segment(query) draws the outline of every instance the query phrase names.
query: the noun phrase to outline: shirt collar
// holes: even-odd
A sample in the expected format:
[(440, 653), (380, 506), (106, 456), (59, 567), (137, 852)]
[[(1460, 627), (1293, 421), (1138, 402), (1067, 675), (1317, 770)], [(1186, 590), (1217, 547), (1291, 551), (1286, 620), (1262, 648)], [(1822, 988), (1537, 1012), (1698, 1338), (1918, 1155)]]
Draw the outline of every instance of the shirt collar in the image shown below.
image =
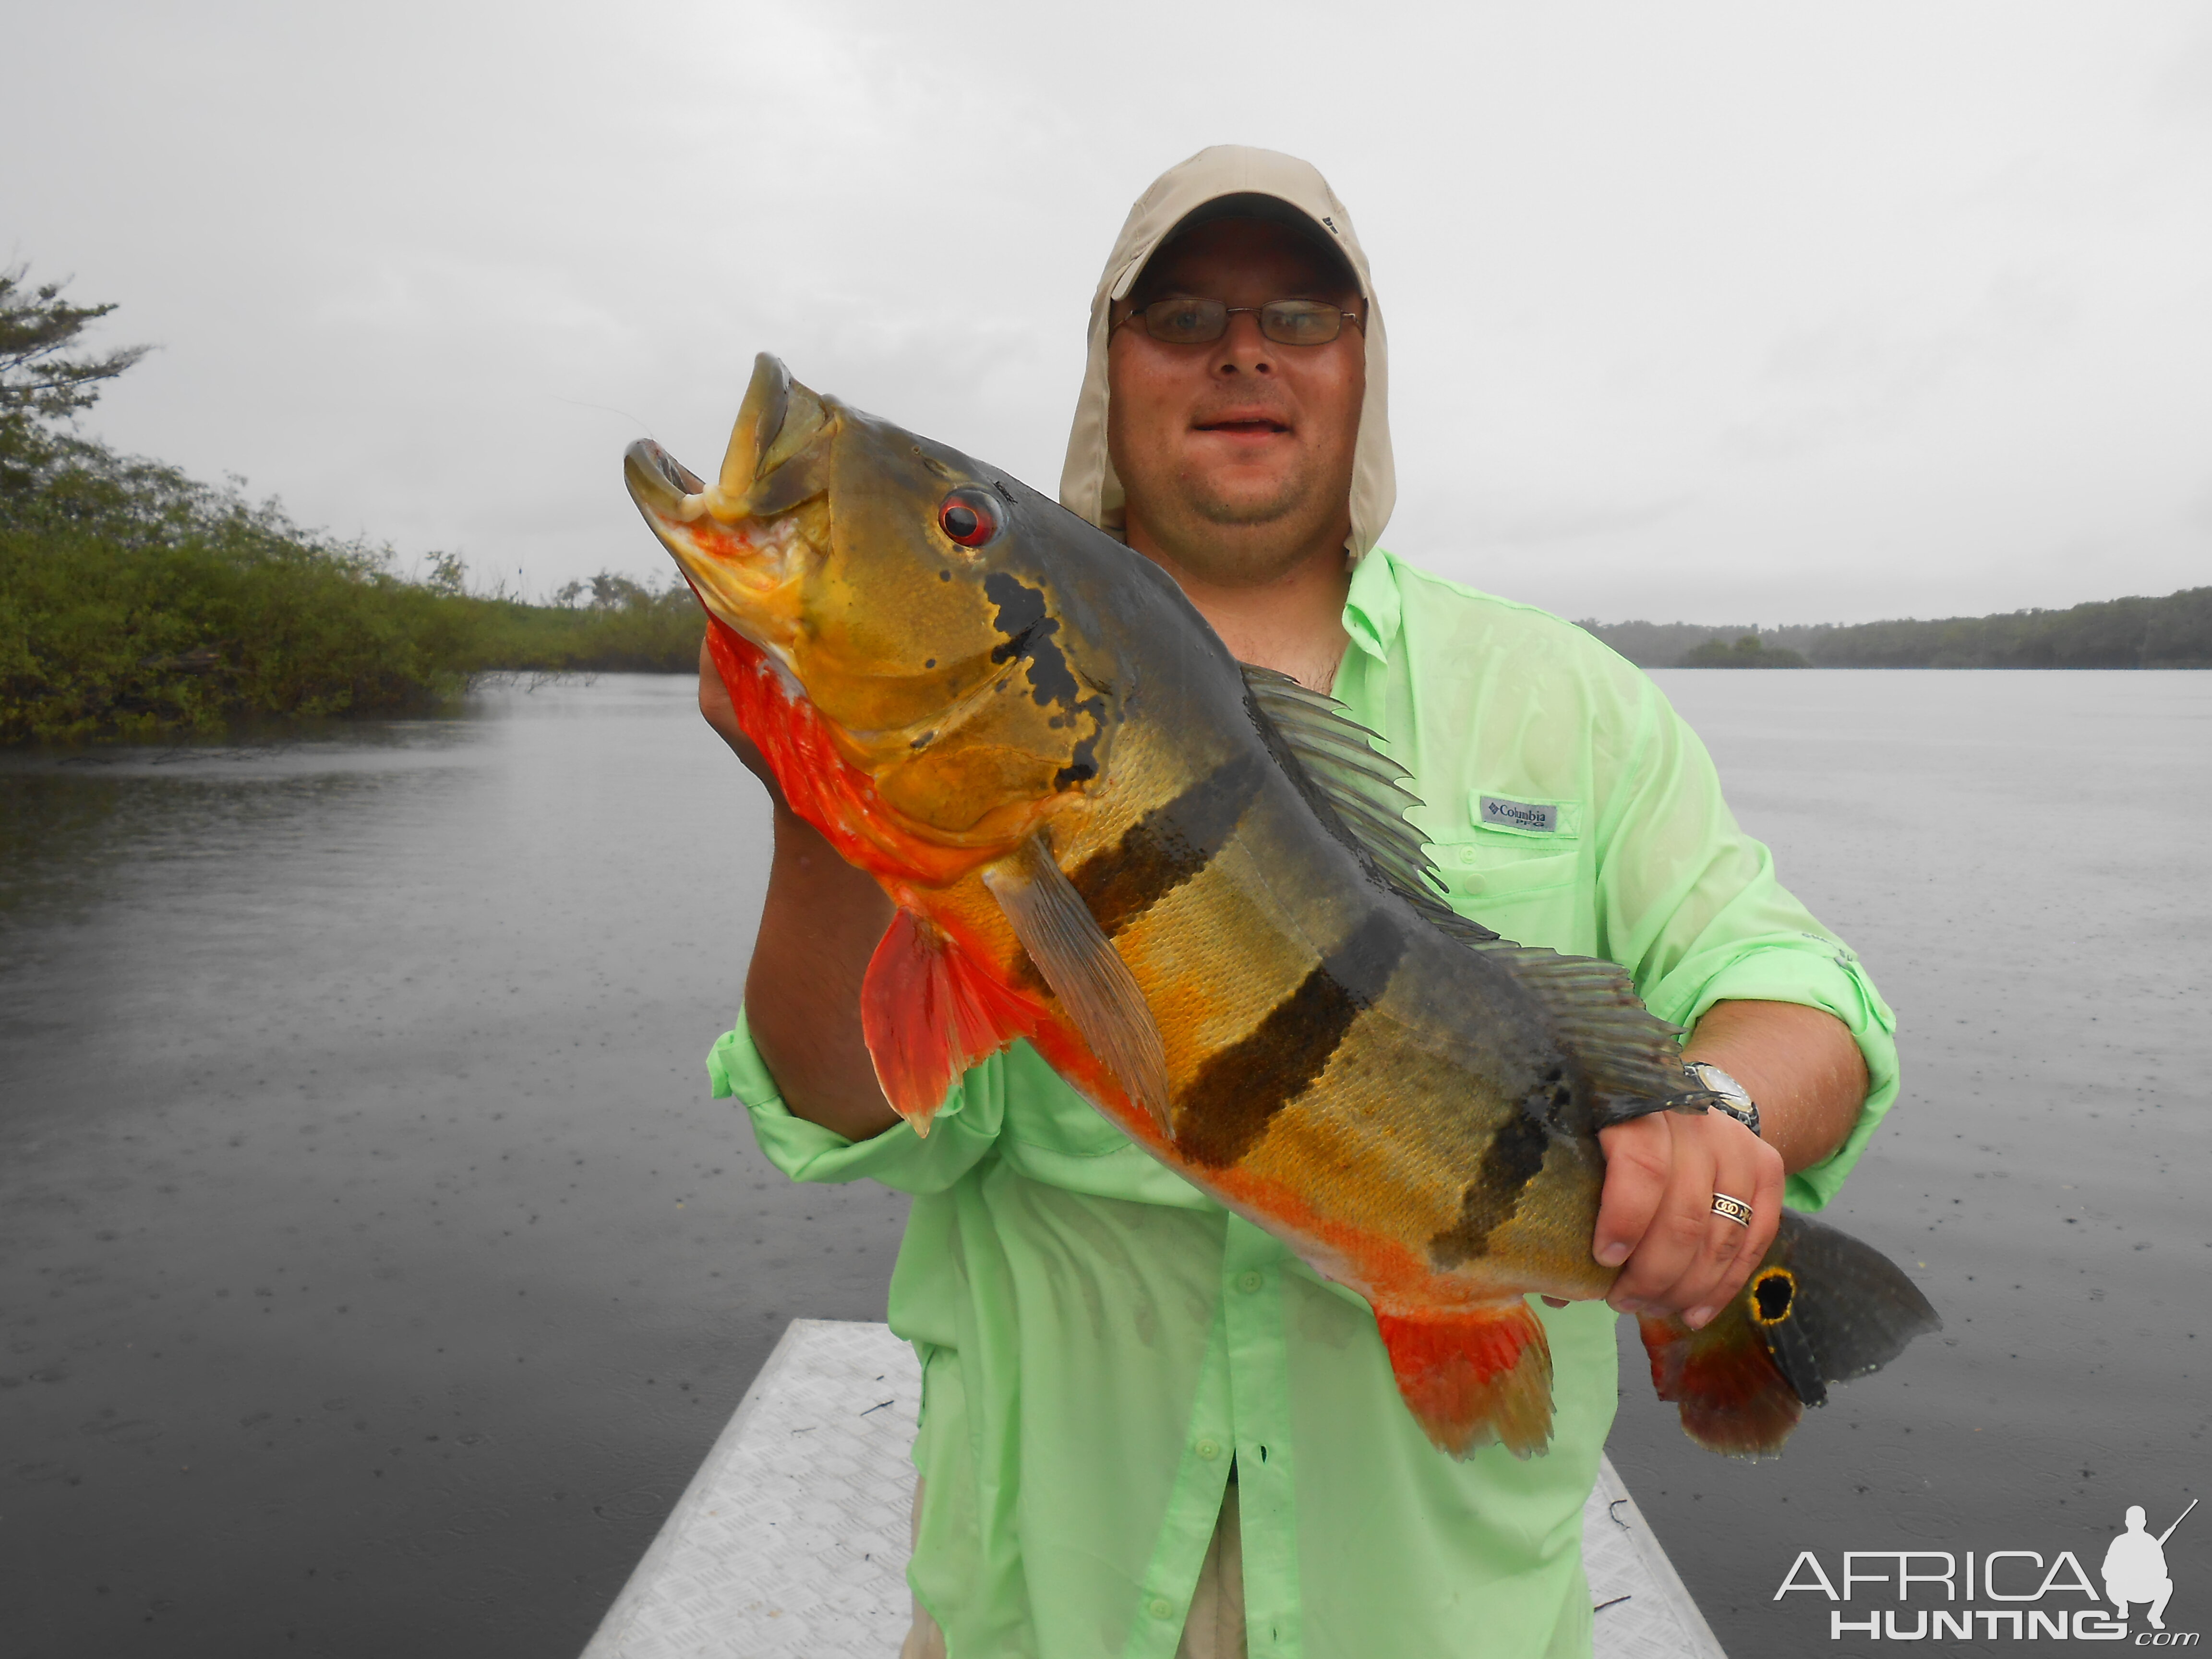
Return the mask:
[(1354, 568), (1342, 617), (1343, 625), (1355, 645), (1378, 661), (1385, 661), (1401, 629), (1401, 599), (1389, 554), (1378, 546), (1358, 561)]

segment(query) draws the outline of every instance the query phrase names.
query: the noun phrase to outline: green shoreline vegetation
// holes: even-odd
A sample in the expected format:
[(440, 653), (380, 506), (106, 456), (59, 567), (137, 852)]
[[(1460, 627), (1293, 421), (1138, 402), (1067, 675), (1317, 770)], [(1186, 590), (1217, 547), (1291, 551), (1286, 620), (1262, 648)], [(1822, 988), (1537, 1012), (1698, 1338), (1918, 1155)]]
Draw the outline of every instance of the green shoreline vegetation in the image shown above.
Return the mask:
[[(113, 307), (72, 305), (53, 282), (32, 286), (21, 267), (0, 270), (0, 744), (58, 743), (219, 732), (242, 717), (392, 714), (438, 707), (485, 672), (695, 672), (702, 620), (681, 580), (657, 591), (610, 573), (565, 587), (550, 605), (466, 592), (461, 557), (433, 553), (419, 580), (399, 574), (390, 549), (301, 528), (272, 500), (252, 502), (235, 483), (217, 487), (75, 435), (68, 424), (144, 354), (143, 346), (87, 354), (80, 335)], [(1979, 617), (1771, 629), (1637, 622), (1580, 624), (1640, 666), (2087, 668), (2212, 667), (2212, 586), (2173, 593)]]
[(74, 435), (66, 424), (143, 355), (143, 347), (84, 354), (79, 335), (112, 307), (70, 305), (56, 283), (30, 286), (21, 268), (0, 270), (0, 743), (65, 743), (221, 731), (239, 717), (391, 714), (436, 708), (486, 671), (695, 672), (703, 621), (681, 580), (655, 591), (611, 573), (564, 588), (551, 605), (466, 592), (459, 556), (432, 554), (424, 580), (404, 578), (389, 548), (332, 538), (297, 526), (274, 500), (254, 503), (234, 484), (217, 487)]

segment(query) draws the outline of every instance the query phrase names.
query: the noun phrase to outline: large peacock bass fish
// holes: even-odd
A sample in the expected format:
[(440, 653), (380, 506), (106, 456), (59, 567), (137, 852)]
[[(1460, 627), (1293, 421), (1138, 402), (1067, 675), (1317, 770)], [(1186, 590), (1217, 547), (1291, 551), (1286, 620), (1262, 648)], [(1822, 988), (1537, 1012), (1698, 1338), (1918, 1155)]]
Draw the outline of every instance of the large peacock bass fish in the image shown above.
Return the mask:
[[(707, 483), (647, 441), (625, 453), (629, 491), (706, 609), (713, 661), (790, 804), (897, 904), (863, 981), (863, 1028), (885, 1098), (919, 1133), (964, 1070), (1018, 1038), (1146, 1152), (1370, 1303), (1403, 1399), (1434, 1443), (1459, 1456), (1494, 1438), (1524, 1456), (1547, 1444), (1552, 1415), (1550, 1352), (1526, 1295), (1601, 1298), (1616, 1277), (1590, 1251), (1605, 1164), (1596, 1132), (1649, 1112), (1705, 1109), (1681, 1071), (1676, 1030), (1644, 1011), (1620, 966), (1517, 945), (1455, 914), (1437, 897), (1400, 775), (1332, 701), (1273, 672), (1238, 664), (1166, 574), (1039, 494), (957, 452), (810, 391), (761, 356), (716, 481)], [(1701, 1444), (1738, 1455), (1774, 1451), (1829, 1382), (1875, 1370), (1938, 1321), (1915, 1286), (1883, 1256), (1794, 1213), (1741, 1297), (1697, 1334), (1671, 1318), (1641, 1322), (1657, 1387)]]

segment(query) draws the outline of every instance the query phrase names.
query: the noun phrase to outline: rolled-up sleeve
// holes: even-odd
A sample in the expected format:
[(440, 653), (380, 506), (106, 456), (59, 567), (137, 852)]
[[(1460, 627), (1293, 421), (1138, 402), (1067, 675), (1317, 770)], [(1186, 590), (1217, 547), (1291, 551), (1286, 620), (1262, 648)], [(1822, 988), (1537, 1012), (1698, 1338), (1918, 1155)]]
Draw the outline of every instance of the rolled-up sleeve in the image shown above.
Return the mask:
[(1622, 764), (1601, 827), (1597, 904), (1607, 954), (1629, 967), (1645, 1004), (1660, 1017), (1690, 1028), (1717, 1002), (1731, 1000), (1784, 1001), (1823, 1009), (1843, 1022), (1858, 1044), (1869, 1071), (1869, 1092), (1850, 1134), (1830, 1158), (1790, 1176), (1785, 1198), (1795, 1208), (1818, 1209), (1835, 1195), (1898, 1094), (1899, 1079), (1894, 1017), (1850, 948), (1823, 927), (1778, 880), (1768, 848), (1740, 829), (1722, 795), (1717, 774), (1704, 745), (1653, 687), (1638, 708), (1633, 734), (1618, 751)]
[(903, 1121), (866, 1140), (854, 1141), (790, 1112), (753, 1042), (742, 1009), (735, 1027), (715, 1042), (705, 1062), (714, 1098), (737, 1098), (747, 1109), (760, 1149), (771, 1163), (793, 1181), (835, 1183), (869, 1178), (917, 1195), (947, 1189), (993, 1149), (1003, 1117), (1002, 1055), (983, 1060), (953, 1085), (924, 1136)]

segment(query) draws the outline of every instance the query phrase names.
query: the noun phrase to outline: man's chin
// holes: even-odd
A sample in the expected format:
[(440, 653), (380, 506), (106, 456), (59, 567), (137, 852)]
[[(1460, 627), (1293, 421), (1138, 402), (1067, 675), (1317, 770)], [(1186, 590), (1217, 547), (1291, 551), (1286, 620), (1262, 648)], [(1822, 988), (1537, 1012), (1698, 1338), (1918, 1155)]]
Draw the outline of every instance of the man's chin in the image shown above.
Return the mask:
[(1211, 531), (1263, 531), (1282, 524), (1293, 516), (1292, 504), (1278, 502), (1265, 504), (1243, 503), (1216, 503), (1200, 506), (1196, 516), (1200, 524)]
[(1193, 489), (1187, 496), (1187, 504), (1193, 515), (1204, 525), (1217, 528), (1257, 528), (1276, 524), (1297, 514), (1310, 493), (1293, 480), (1267, 479), (1241, 487), (1232, 484)]
[(1308, 556), (1315, 532), (1327, 526), (1316, 522), (1306, 492), (1289, 491), (1263, 496), (1225, 494), (1182, 497), (1173, 522), (1149, 524), (1150, 538), (1176, 572), (1214, 585), (1233, 587), (1263, 586), (1280, 580)]

